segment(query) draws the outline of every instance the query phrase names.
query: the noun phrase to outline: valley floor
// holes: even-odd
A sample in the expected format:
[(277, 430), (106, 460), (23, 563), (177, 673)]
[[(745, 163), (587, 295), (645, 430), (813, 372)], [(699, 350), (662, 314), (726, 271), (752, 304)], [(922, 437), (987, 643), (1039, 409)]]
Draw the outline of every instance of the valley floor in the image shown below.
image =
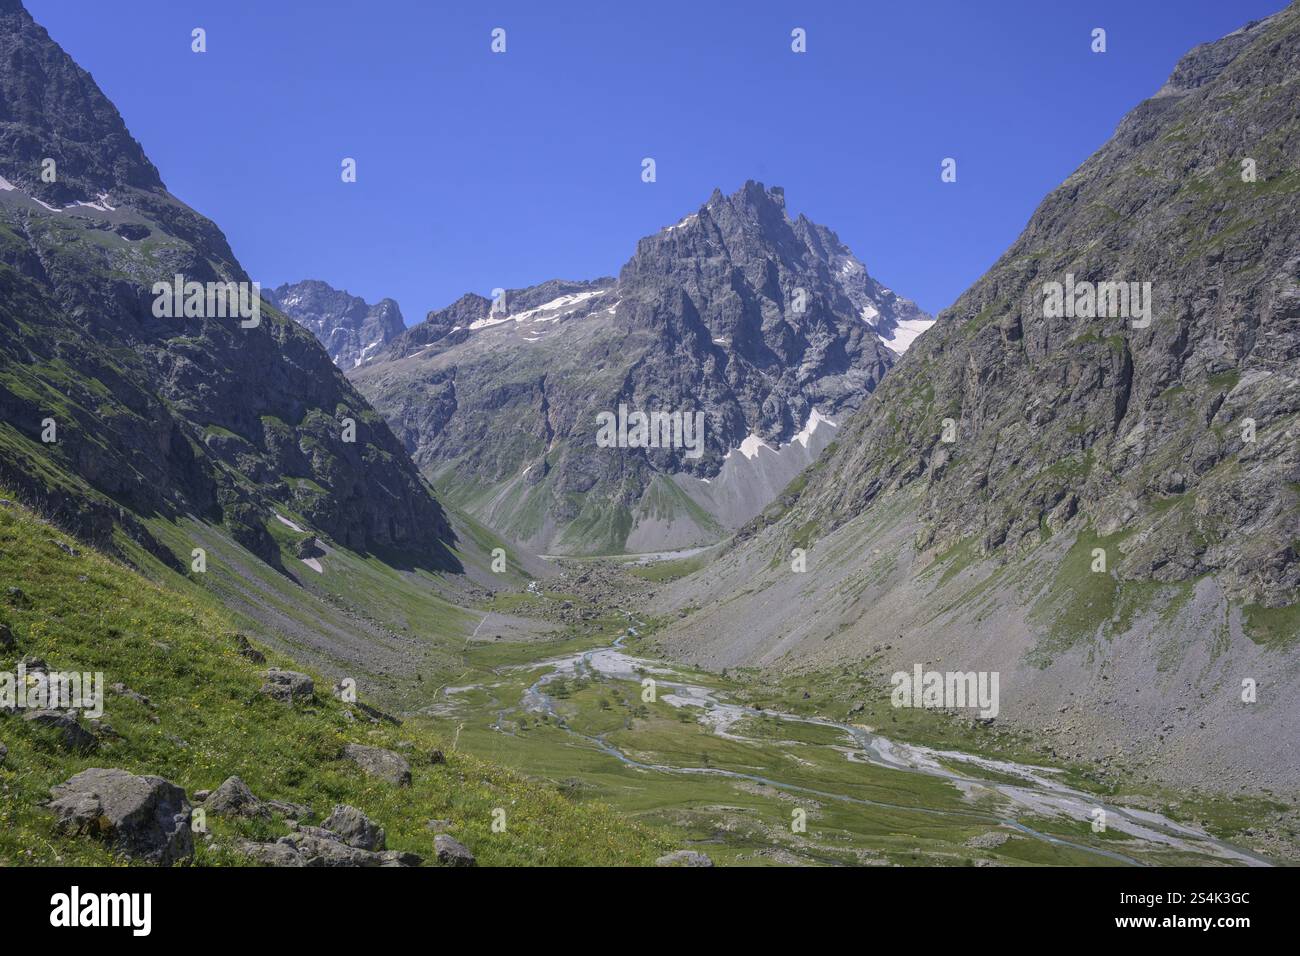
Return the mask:
[(1191, 798), (1126, 787), (1086, 766), (1043, 761), (1026, 741), (999, 736), (939, 713), (846, 703), (838, 689), (852, 674), (807, 675), (785, 681), (754, 670), (716, 674), (676, 665), (660, 657), (653, 635), (660, 622), (641, 611), (653, 594), (644, 584), (657, 576), (653, 567), (587, 561), (567, 563), (560, 577), (532, 587), (519, 613), (548, 614), (548, 606), (582, 606), (584, 593), (602, 606), (598, 629), (539, 641), (477, 640), (466, 649), (466, 670), (452, 686), (439, 688), (422, 713), (435, 722), (453, 724), (462, 748), (554, 783), (577, 799), (600, 801), (672, 835), (681, 845), (705, 853), (718, 864), (994, 865), (1266, 865), (1295, 855), (1288, 808), (1265, 800)]

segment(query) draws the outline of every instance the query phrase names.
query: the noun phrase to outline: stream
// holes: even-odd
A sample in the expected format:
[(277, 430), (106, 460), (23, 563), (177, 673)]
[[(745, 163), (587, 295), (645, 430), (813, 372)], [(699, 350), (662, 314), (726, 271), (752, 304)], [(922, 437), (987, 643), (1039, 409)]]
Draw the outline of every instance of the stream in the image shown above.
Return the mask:
[[(1231, 863), (1253, 866), (1273, 865), (1255, 854), (1221, 841), (1201, 829), (1176, 822), (1158, 813), (1107, 804), (1056, 779), (1061, 770), (894, 741), (860, 726), (742, 705), (722, 699), (721, 692), (678, 679), (678, 673), (663, 663), (631, 656), (624, 651), (625, 640), (636, 635), (641, 622), (631, 619), (633, 623), (608, 646), (511, 668), (520, 669), (551, 668), (525, 690), (519, 706), (524, 712), (552, 716), (567, 733), (582, 739), (629, 767), (666, 774), (718, 776), (751, 782), (819, 799), (912, 812), (967, 816), (994, 825), (1003, 825), (1031, 838), (1132, 865), (1147, 865), (1121, 852), (1077, 843), (1033, 829), (1020, 818), (1061, 816), (1089, 822), (1098, 808), (1104, 811), (1106, 827), (1168, 850), (1207, 854)], [(995, 793), (1001, 805), (998, 811), (934, 809), (877, 802), (859, 797), (814, 789), (756, 775), (716, 767), (649, 764), (636, 760), (602, 736), (585, 735), (569, 727), (545, 689), (553, 682), (592, 674), (639, 684), (645, 675), (655, 678), (660, 701), (677, 708), (698, 708), (698, 721), (719, 737), (752, 744), (763, 743), (732, 732), (737, 723), (757, 717), (834, 729), (843, 735), (843, 745), (832, 747), (848, 760), (945, 779), (969, 798), (981, 791)], [(498, 730), (504, 715), (514, 708), (498, 710)], [(1013, 777), (1018, 783), (1008, 783), (995, 777)]]

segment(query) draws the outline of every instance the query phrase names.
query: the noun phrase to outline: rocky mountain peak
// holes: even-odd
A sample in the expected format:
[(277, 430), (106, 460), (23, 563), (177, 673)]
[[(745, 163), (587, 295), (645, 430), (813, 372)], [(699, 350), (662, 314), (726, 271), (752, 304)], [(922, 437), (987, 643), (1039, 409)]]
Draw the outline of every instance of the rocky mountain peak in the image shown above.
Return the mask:
[[(572, 546), (607, 551), (632, 544), (658, 548), (717, 535), (721, 527), (745, 520), (768, 501), (829, 439), (834, 417), (861, 404), (906, 345), (895, 333), (904, 321), (926, 326), (930, 317), (874, 280), (831, 231), (787, 215), (784, 191), (751, 180), (729, 195), (716, 189), (708, 201), (674, 224), (641, 239), (616, 279), (554, 280), (507, 292), (502, 307), (471, 293), (404, 333), (377, 359), (358, 368), (353, 378), (393, 425), (427, 475), (456, 475), (465, 487), (506, 489), (479, 516), (524, 541), (546, 547), (589, 514), (593, 536)], [(596, 445), (595, 416), (620, 407), (701, 412), (706, 420), (702, 448), (608, 449)], [(636, 533), (636, 509), (660, 509), (658, 530)], [(664, 509), (692, 511), (686, 500), (704, 501), (687, 519), (663, 520)], [(742, 460), (758, 477), (736, 475)], [(777, 455), (793, 446), (799, 455)]]
[(266, 296), (292, 318), (315, 334), (337, 365), (344, 369), (353, 368), (375, 355), (405, 330), (405, 321), (395, 300), (386, 297), (372, 306), (359, 297), (337, 289), (320, 280), (305, 280), (291, 284), (282, 284)]

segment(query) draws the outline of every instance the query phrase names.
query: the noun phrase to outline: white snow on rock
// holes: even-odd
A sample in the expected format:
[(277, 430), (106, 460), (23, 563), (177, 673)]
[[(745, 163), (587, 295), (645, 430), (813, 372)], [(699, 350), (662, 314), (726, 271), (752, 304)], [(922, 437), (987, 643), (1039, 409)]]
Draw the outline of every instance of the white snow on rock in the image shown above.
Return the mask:
[(906, 351), (910, 346), (923, 332), (934, 324), (934, 320), (905, 320), (898, 322), (891, 337), (881, 337), (885, 344), (900, 354)]
[(363, 349), (361, 355), (354, 361), (354, 367), (359, 366), (366, 360), (375, 349), (383, 344), (383, 340), (379, 339), (369, 344)]
[(761, 448), (776, 453), (797, 442), (807, 449), (809, 440), (821, 423), (833, 428), (838, 427), (836, 422), (823, 415), (814, 407), (810, 412), (808, 419), (802, 430), (794, 435), (790, 443), (773, 448), (758, 435), (752, 433), (744, 439), (738, 449), (731, 449), (724, 457), (725, 461), (737, 450), (748, 460), (755, 460)]
[(539, 322), (552, 322), (562, 318), (566, 311), (592, 298), (606, 294), (610, 290), (606, 288), (565, 295), (529, 310), (515, 314), (491, 314), (470, 324), (469, 329), (476, 330), (502, 324), (509, 321), (520, 323), (532, 321)]
[(769, 451), (776, 451), (772, 447), (765, 442), (761, 437), (756, 434), (751, 433), (742, 442), (738, 449), (733, 449), (724, 456), (724, 460), (730, 457), (737, 450), (748, 459), (752, 460), (756, 458), (760, 449), (766, 449)]
[(319, 574), (323, 574), (323, 568), (318, 558), (309, 558), (307, 559), (301, 559), (304, 564)]
[(665, 227), (664, 232), (670, 232), (688, 225), (698, 218), (698, 214), (693, 213), (685, 217), (680, 221), (677, 224)]
[(807, 422), (802, 430), (793, 437), (791, 444), (798, 441), (804, 448), (808, 448), (808, 443), (812, 435), (816, 430), (819, 424), (824, 423), (833, 428), (838, 424), (824, 416), (814, 407), (811, 411)]
[(16, 187), (6, 179), (0, 175), (0, 191), (12, 191), (16, 189)]
[(867, 303), (862, 308), (861, 317), (866, 323), (874, 325), (874, 321), (880, 314), (873, 304)]

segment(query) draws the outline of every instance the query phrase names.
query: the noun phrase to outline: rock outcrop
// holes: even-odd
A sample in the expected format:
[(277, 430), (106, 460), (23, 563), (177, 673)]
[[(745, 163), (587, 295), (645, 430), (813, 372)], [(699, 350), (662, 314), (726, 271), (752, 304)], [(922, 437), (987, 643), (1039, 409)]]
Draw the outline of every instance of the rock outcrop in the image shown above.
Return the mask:
[(47, 807), (55, 814), (58, 829), (63, 832), (89, 836), (103, 840), (114, 850), (132, 858), (160, 865), (168, 865), (188, 859), (193, 854), (193, 841), (190, 826), (190, 805), (183, 790), (165, 779), (155, 776), (137, 776), (120, 769), (93, 768), (81, 772), (51, 790), (51, 800)]

